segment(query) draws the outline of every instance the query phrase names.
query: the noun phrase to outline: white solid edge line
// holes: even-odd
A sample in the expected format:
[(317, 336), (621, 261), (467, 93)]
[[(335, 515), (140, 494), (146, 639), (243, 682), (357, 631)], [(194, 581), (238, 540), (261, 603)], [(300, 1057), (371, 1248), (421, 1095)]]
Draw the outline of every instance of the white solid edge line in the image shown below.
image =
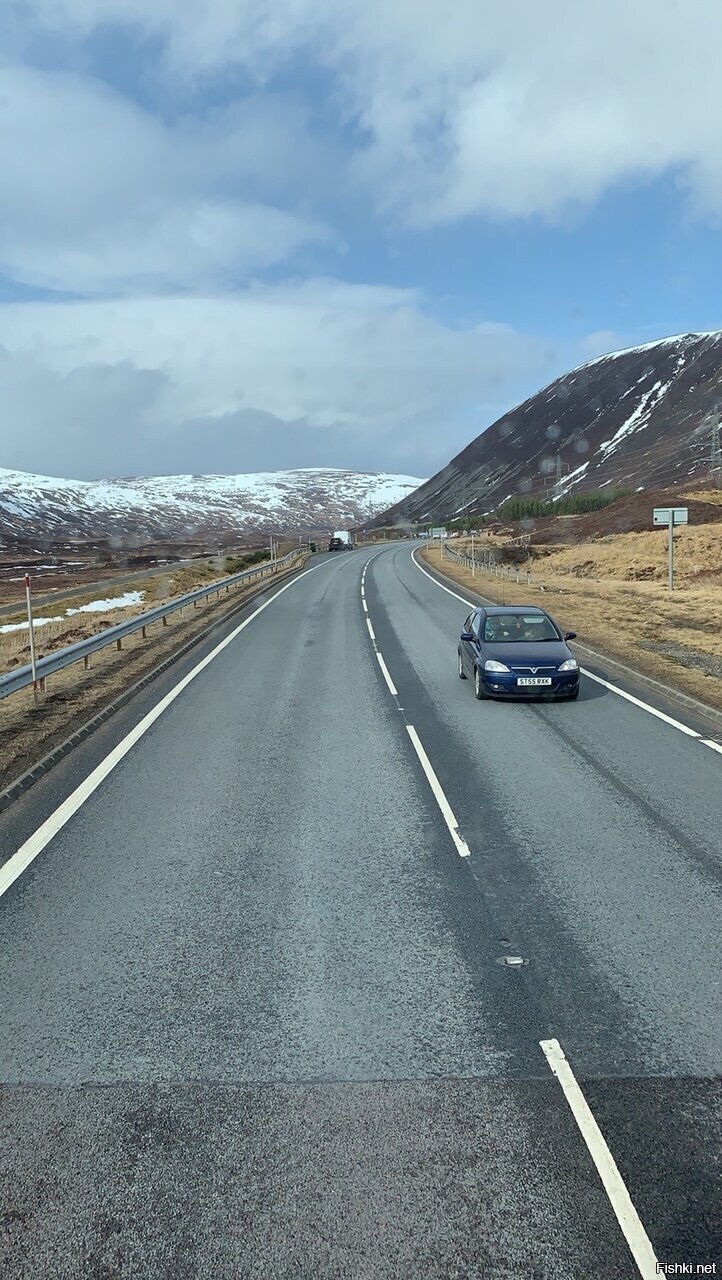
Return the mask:
[(557, 1077), (576, 1122), (597, 1169), (607, 1195), (641, 1276), (646, 1280), (657, 1280), (661, 1270), (651, 1243), (612, 1155), (578, 1084), (558, 1039), (540, 1041), (540, 1046), (553, 1073)]
[(467, 858), (471, 856), (468, 846), (459, 833), (458, 823), (415, 729), (412, 725), (407, 724), (406, 728), (438, 805), (460, 856)]
[(662, 712), (598, 676), (581, 667), (580, 671), (589, 679), (603, 686), (633, 704), (692, 738), (701, 739), (702, 735), (688, 726)]
[[(580, 666), (579, 670), (587, 678), (601, 685), (622, 698), (688, 736), (703, 742), (714, 749), (719, 749), (716, 745), (703, 738), (701, 733), (662, 712), (650, 705)], [(440, 583), (420, 565), (416, 559), (414, 550), (411, 557), (416, 567), (430, 579), (435, 585), (463, 603), (466, 607), (473, 608), (477, 606)]]
[(375, 636), (371, 622), (369, 618), (367, 618), (366, 623), (371, 639), (375, 641)]
[(711, 740), (702, 738), (700, 740), (702, 744), (721, 754), (722, 754), (722, 745), (718, 743)]
[(393, 696), (397, 696), (397, 690), (392, 680), (387, 667), (381, 654), (377, 650), (376, 655), (381, 669), (388, 687)]
[(0, 868), (0, 896), (2, 896), (93, 793), (152, 725), (180, 694), (252, 621), (284, 592), (320, 566), (315, 565), (282, 587), (256, 609), (203, 659), (172, 689), (141, 720)]

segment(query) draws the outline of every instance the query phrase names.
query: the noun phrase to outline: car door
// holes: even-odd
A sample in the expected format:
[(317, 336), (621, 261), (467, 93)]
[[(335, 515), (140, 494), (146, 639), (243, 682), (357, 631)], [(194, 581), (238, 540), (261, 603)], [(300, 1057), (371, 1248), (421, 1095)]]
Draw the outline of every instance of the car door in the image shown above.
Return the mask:
[(478, 609), (472, 616), (471, 625), (471, 632), (474, 638), (469, 647), (470, 651), (469, 655), (471, 671), (473, 671), (480, 654), (481, 630), (483, 623), (483, 613)]
[[(462, 640), (460, 643), (460, 648), (462, 659), (462, 665), (466, 671), (473, 669), (473, 659), (471, 642)], [(475, 614), (472, 612), (466, 619), (463, 625), (463, 630), (466, 634), (471, 632)]]

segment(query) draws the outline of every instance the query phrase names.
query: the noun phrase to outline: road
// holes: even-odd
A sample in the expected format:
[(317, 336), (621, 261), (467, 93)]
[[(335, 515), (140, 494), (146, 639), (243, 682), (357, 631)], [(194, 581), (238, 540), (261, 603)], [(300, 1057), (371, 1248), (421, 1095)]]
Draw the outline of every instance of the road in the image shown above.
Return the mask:
[[(468, 610), (413, 563), (411, 543), (315, 558), (302, 575), (250, 605), (245, 625), (173, 696), (210, 648), (184, 659), (0, 816), (1, 848), (9, 859), (53, 813), (30, 863), (3, 895), (0, 977), (6, 1023), (0, 1051), (4, 1277), (21, 1278), (450, 1277), (484, 1280), (628, 1280), (651, 1275), (648, 1246), (661, 1264), (722, 1265), (719, 1171), (721, 1043), (719, 906), (722, 755), (586, 677), (576, 704), (479, 704), (455, 672), (456, 637)], [(558, 1042), (599, 1128), (590, 1148), (542, 1046)], [(622, 1228), (614, 1211), (625, 1193), (639, 1218)], [(608, 1149), (618, 1170), (606, 1189), (599, 1174)], [(466, 858), (451, 833), (442, 803), (452, 807)], [(98, 785), (96, 771), (112, 751), (115, 765)], [(414, 746), (414, 734), (434, 773), (428, 775)]]

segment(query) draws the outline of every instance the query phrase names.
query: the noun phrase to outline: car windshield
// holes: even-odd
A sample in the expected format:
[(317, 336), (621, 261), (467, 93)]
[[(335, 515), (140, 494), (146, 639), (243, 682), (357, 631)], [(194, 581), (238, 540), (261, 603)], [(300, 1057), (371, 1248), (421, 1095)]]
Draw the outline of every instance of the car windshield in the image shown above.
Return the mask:
[(485, 618), (483, 638), (485, 642), (492, 643), (559, 641), (561, 637), (555, 626), (548, 617), (541, 615), (496, 615)]

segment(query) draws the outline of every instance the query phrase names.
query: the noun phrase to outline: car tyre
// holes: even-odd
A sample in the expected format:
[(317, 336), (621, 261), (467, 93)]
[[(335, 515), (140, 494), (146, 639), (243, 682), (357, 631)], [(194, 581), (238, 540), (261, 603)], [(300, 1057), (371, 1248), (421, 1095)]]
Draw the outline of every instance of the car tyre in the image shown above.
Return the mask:
[(484, 700), (487, 696), (484, 690), (483, 685), (480, 668), (475, 665), (474, 672), (474, 689), (476, 700)]
[(461, 680), (466, 680), (467, 677), (464, 671), (463, 666), (462, 657), (460, 652), (458, 652), (458, 675)]

